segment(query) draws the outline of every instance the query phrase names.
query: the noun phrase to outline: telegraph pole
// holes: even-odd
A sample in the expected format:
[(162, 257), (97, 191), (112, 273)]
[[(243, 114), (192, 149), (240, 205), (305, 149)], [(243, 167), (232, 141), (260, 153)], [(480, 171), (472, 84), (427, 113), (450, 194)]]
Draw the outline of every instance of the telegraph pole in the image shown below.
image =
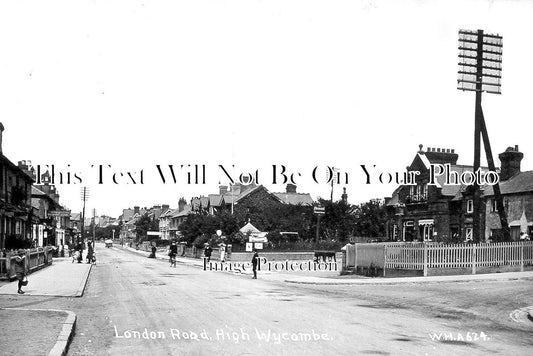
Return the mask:
[[(502, 37), (496, 34), (487, 34), (482, 30), (473, 31), (465, 30), (459, 30), (459, 60), (458, 83), (457, 89), (476, 92), (475, 105), (474, 148), (474, 173), (480, 169), (481, 136), (483, 138), (484, 146), (489, 170), (496, 172), (487, 130), (482, 108), (482, 92), (501, 94), (502, 49), (503, 45)], [(481, 238), (481, 216), (482, 210), (480, 185), (478, 181), (474, 179), (473, 192), (473, 240), (478, 243)], [(503, 233), (505, 241), (511, 238), (502, 197), (498, 182), (493, 187)]]
[(81, 223), (81, 238), (83, 244), (84, 238), (85, 218), (85, 204), (88, 199), (89, 195), (89, 189), (86, 187), (82, 187), (81, 190), (80, 197), (83, 202), (82, 222)]
[(97, 209), (93, 208), (93, 214), (92, 225), (93, 225), (92, 244), (93, 248), (95, 247), (94, 242), (95, 244), (95, 235), (96, 219), (95, 221), (96, 215), (96, 210)]

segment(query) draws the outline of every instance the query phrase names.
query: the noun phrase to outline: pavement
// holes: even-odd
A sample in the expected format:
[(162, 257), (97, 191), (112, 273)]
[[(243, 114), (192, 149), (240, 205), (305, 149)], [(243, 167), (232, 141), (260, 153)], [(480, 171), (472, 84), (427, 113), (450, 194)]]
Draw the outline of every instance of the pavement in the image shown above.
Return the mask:
[[(339, 271), (333, 272), (328, 271), (306, 272), (274, 272), (262, 271), (258, 272), (258, 278), (289, 283), (302, 284), (327, 285), (385, 285), (427, 283), (457, 283), (466, 282), (499, 281), (526, 279), (533, 279), (533, 271), (496, 273), (470, 275), (437, 276), (415, 277), (395, 277), (391, 278), (371, 277), (356, 275), (348, 275), (340, 276), (339, 273), (341, 266), (338, 262)], [(182, 264), (199, 268), (203, 268), (203, 260), (178, 256), (176, 259), (178, 264)], [(125, 246), (115, 246), (115, 248), (122, 248), (143, 255), (148, 256), (150, 253)], [(165, 250), (158, 250), (155, 257), (159, 260), (169, 261)], [(252, 276), (251, 270), (244, 272), (227, 272), (246, 276)]]
[[(70, 342), (74, 334), (76, 322), (76, 314), (67, 310), (14, 308), (0, 308), (0, 318), (11, 326), (0, 331), (0, 353), (4, 354), (38, 355), (61, 356), (66, 354)], [(22, 288), (25, 293), (21, 295), (17, 293), (18, 287), (18, 281), (0, 284), (0, 295), (7, 296), (15, 296), (22, 299), (32, 296), (67, 297), (82, 297), (92, 266), (91, 264), (84, 264), (72, 263), (70, 258), (56, 258), (51, 265), (36, 272), (28, 275), (28, 285)]]
[[(14, 328), (4, 329), (0, 334), (0, 340), (16, 340), (22, 330), (25, 335), (32, 335), (32, 338), (45, 338), (49, 341), (40, 341), (48, 344), (44, 346), (39, 346), (38, 351), (51, 350), (41, 354), (55, 355), (65, 355), (74, 332), (76, 321), (76, 315), (69, 311), (61, 310), (22, 309), (6, 308), (0, 307), (0, 314), (3, 320), (13, 319), (16, 324), (20, 326), (18, 331)], [(533, 271), (470, 275), (415, 277), (387, 278), (376, 278), (351, 275), (339, 277), (339, 272), (312, 272), (270, 272), (262, 271), (258, 273), (259, 279), (289, 283), (324, 285), (380, 285), (423, 283), (445, 283), (499, 281), (525, 279), (533, 279)], [(21, 295), (17, 294), (17, 281), (0, 284), (0, 295), (15, 296), (22, 298), (29, 296), (82, 297), (93, 264), (80, 264), (71, 262), (71, 258), (56, 258), (51, 265), (28, 276), (29, 284), (23, 288), (25, 294)], [(198, 268), (203, 268), (203, 260), (183, 257), (177, 257), (177, 263)], [(150, 253), (123, 246), (115, 246), (147, 257)], [(165, 251), (159, 250), (156, 254), (158, 260), (169, 261)], [(55, 334), (50, 337), (42, 335), (43, 326), (49, 330), (56, 330)], [(247, 278), (251, 278), (251, 270), (243, 273), (231, 272), (226, 273), (240, 274)], [(528, 311), (528, 318), (533, 318), (533, 309)], [(24, 317), (24, 313), (33, 313), (32, 318)], [(27, 344), (41, 345), (33, 340)], [(31, 355), (39, 352), (30, 352)]]

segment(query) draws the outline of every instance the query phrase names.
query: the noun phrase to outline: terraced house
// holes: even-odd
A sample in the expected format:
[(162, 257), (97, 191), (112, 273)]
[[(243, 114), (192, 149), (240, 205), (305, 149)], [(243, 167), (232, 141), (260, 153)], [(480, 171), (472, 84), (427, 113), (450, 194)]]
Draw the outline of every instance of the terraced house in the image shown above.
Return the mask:
[(31, 190), (33, 179), (23, 170), (13, 163), (3, 155), (2, 148), (2, 138), (4, 127), (0, 122), (0, 249), (7, 249), (23, 247), (31, 240), (32, 223)]

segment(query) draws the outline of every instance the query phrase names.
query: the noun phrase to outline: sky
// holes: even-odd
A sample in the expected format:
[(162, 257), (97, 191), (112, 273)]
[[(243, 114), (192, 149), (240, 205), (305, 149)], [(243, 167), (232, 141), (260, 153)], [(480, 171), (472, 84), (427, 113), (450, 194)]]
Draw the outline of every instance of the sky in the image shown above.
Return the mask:
[[(291, 175), (298, 191), (329, 199), (332, 187), (327, 180), (326, 167), (338, 167), (344, 179), (332, 189), (335, 200), (346, 187), (349, 202), (355, 204), (391, 195), (397, 184), (379, 183), (378, 174), (402, 172), (412, 161), (422, 143), (426, 147), (454, 148), (462, 165), (473, 163), (474, 93), (457, 91), (458, 30), (481, 30), (503, 36), (502, 95), (483, 94), (483, 109), (494, 155), (516, 144), (524, 154), (522, 170), (533, 170), (533, 142), (527, 129), (533, 114), (528, 87), (533, 81), (531, 35), (533, 31), (533, 2), (521, 1), (424, 1), (420, 0), (342, 1), (202, 1), (5, 1), (0, 4), (0, 120), (5, 127), (2, 143), (3, 154), (13, 162), (30, 159), (34, 167), (53, 167), (61, 204), (75, 212), (81, 211), (80, 188), (89, 187), (88, 210), (96, 209), (97, 214), (117, 217), (127, 208), (168, 204), (177, 208), (178, 199), (217, 193), (219, 184), (231, 183), (221, 165), (236, 183), (240, 174), (252, 173), (272, 192), (285, 191), (284, 177), (279, 173), (284, 167), (287, 179)], [(194, 172), (194, 165), (205, 166), (205, 183), (187, 182), (187, 172)], [(177, 183), (168, 176), (169, 164), (175, 169)], [(158, 171), (157, 165), (165, 172), (165, 184)], [(363, 164), (370, 174), (370, 184), (362, 168)]]

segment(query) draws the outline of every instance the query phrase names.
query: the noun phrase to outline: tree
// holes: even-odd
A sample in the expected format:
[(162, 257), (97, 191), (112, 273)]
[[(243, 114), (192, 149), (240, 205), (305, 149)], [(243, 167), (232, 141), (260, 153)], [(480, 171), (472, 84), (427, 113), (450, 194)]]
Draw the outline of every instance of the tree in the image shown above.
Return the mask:
[(379, 199), (373, 199), (369, 201), (361, 204), (356, 207), (357, 221), (355, 228), (355, 233), (357, 236), (370, 237), (382, 237), (386, 236), (386, 209), (383, 200)]
[[(135, 242), (139, 242), (150, 239), (146, 236), (148, 231), (156, 231), (159, 229), (158, 222), (150, 217), (146, 212), (136, 221), (135, 225), (136, 237)], [(155, 235), (154, 238), (158, 238)]]
[(353, 236), (356, 224), (356, 207), (342, 200), (335, 202), (333, 202), (319, 198), (320, 205), (325, 208), (325, 213), (320, 222), (320, 230), (325, 238), (329, 240), (334, 240), (343, 242), (348, 240), (352, 236)]

